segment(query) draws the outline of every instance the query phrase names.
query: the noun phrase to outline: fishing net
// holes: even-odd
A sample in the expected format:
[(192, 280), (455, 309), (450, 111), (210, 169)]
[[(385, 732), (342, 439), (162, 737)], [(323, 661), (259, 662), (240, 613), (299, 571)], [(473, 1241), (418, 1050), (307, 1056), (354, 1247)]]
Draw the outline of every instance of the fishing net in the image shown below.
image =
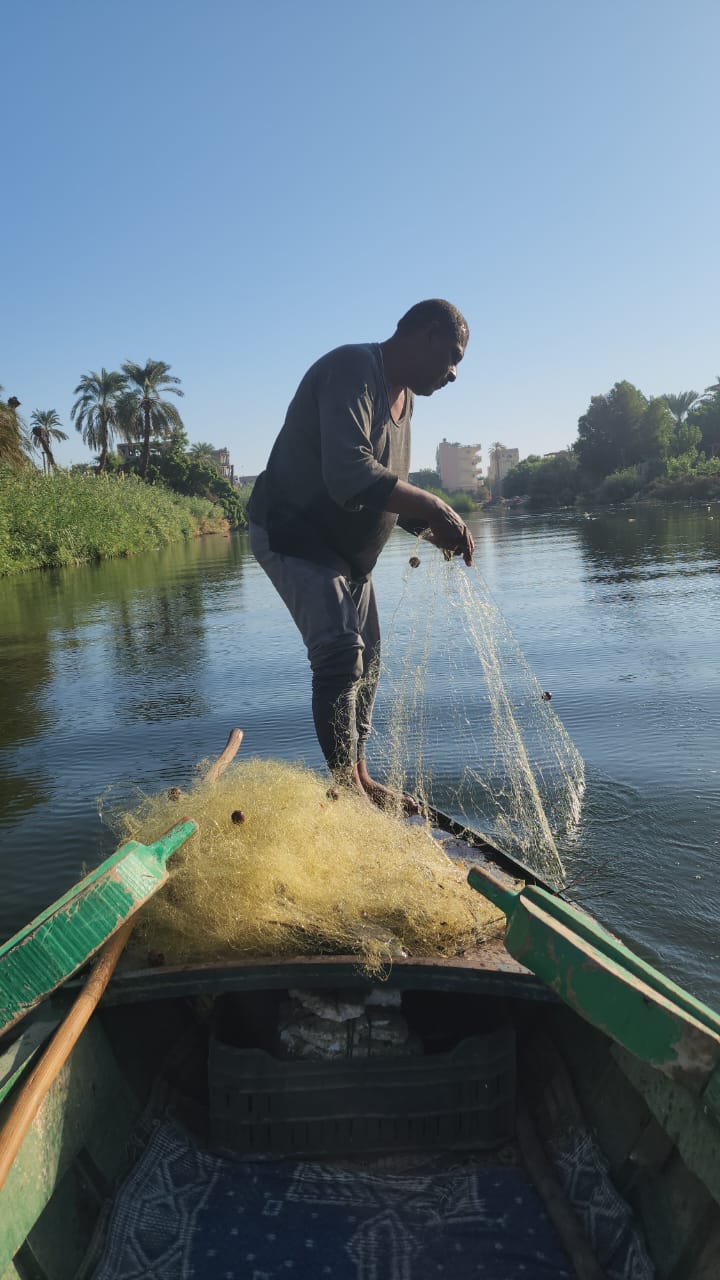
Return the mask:
[(461, 952), (502, 931), (502, 915), (466, 884), (467, 866), (451, 858), (424, 823), (409, 823), (343, 791), (336, 800), (328, 797), (328, 781), (308, 769), (273, 760), (248, 759), (230, 767), (214, 785), (199, 779), (189, 791), (148, 797), (130, 811), (113, 815), (112, 824), (122, 837), (150, 842), (186, 813), (197, 821), (199, 830), (172, 858), (170, 882), (143, 908), (131, 943), (130, 958), (134, 963), (210, 962), (244, 956), (273, 956), (326, 953), (356, 954), (364, 971), (378, 977), (399, 956), (449, 956)]
[(476, 566), (468, 573), (458, 560), (448, 561), (421, 541), (405, 572), (401, 600), (386, 631), (385, 655), (372, 744), (373, 762), (395, 790), (408, 792), (446, 812), (559, 888), (566, 878), (556, 838), (574, 827), (579, 820), (584, 783), (584, 763), (551, 704), (551, 694), (543, 690)]
[[(428, 822), (409, 823), (400, 810), (385, 813), (342, 789), (337, 800), (328, 797), (328, 780), (306, 769), (277, 761), (252, 759), (235, 765), (212, 786), (200, 779), (182, 799), (182, 810), (199, 823), (199, 832), (174, 857), (170, 882), (143, 911), (133, 942), (135, 960), (165, 962), (213, 961), (239, 956), (354, 953), (368, 973), (379, 974), (399, 955), (451, 956), (475, 946), (502, 928), (501, 916), (467, 885), (463, 846), (439, 843)], [(583, 763), (476, 568), (471, 573), (422, 544), (405, 571), (401, 602), (385, 626), (386, 652), (371, 747), (373, 769), (399, 797), (405, 792), (450, 815), (552, 883), (562, 885), (565, 873), (555, 839), (578, 822), (584, 782)], [(112, 823), (121, 835), (149, 842), (178, 819), (178, 802), (168, 793), (143, 799)]]

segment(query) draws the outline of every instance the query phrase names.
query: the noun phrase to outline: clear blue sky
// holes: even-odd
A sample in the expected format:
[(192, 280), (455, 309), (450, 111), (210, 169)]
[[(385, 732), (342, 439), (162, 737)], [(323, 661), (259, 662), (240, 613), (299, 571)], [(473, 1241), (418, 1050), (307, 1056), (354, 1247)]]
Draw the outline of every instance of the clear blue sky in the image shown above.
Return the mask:
[(81, 374), (151, 357), (168, 361), (186, 391), (180, 406), (191, 439), (228, 446), (238, 472), (259, 472), (302, 372), (321, 353), (346, 341), (383, 340), (412, 302), (435, 294), (453, 300), (470, 320), (471, 341), (456, 384), (416, 407), (413, 466), (432, 465), (438, 439), (517, 445), (523, 456), (569, 444), (591, 396), (627, 377), (648, 394), (703, 388), (720, 374), (719, 314), (720, 172), (718, 158), (720, 3), (709, 0), (258, 0), (0, 0), (4, 52), (2, 80), (2, 325), (0, 383), (30, 411), (55, 407), (72, 439), (57, 451), (61, 463), (91, 459), (68, 417)]

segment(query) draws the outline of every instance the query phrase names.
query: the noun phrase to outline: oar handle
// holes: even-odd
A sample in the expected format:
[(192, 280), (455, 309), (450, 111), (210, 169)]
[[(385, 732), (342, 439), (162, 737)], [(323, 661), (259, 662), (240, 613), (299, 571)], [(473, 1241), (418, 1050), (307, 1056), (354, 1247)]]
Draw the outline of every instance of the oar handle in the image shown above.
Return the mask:
[(474, 866), (468, 873), (468, 882), (473, 888), (491, 901), (503, 911), (507, 917), (511, 914), (520, 896), (519, 891), (508, 887), (507, 883), (486, 867)]
[(150, 845), (145, 846), (147, 853), (153, 856), (161, 867), (164, 867), (171, 855), (191, 836), (198, 830), (197, 824), (194, 820), (184, 816), (182, 819)]
[(203, 780), (207, 783), (211, 784), (215, 783), (235, 757), (244, 737), (244, 731), (238, 727), (231, 729), (225, 749), (206, 773)]

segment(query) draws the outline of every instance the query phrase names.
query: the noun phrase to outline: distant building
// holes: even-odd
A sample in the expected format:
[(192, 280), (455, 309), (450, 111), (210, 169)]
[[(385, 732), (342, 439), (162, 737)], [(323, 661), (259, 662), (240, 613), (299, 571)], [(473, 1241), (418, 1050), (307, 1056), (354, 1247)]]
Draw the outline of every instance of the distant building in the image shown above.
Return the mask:
[[(234, 485), (234, 467), (230, 460), (229, 450), (225, 447), (213, 451), (212, 457), (217, 466), (219, 474)], [(116, 447), (119, 454), (124, 462), (141, 456), (143, 445), (142, 439), (129, 442), (119, 442)], [(167, 452), (172, 446), (172, 441), (163, 441), (151, 440), (151, 452)], [(185, 457), (191, 457), (191, 453), (186, 453)]]
[(140, 457), (143, 446), (142, 440), (130, 442), (118, 442), (115, 447), (123, 462), (127, 462), (130, 458)]
[(221, 475), (225, 479), (234, 485), (234, 467), (230, 460), (229, 450), (226, 448), (221, 448), (213, 451), (213, 458), (217, 465)]
[(481, 444), (464, 445), (444, 439), (437, 447), (436, 456), (437, 469), (440, 475), (442, 487), (449, 492), (463, 491), (470, 492), (478, 491), (482, 486)]
[(254, 485), (258, 477), (257, 475), (236, 475), (234, 481), (236, 487), (241, 488), (247, 485)]
[[(130, 441), (116, 442), (115, 449), (124, 463), (132, 459), (141, 457), (143, 449), (143, 439), (137, 439)], [(151, 437), (150, 446), (150, 453), (168, 452), (172, 446), (172, 440), (164, 440), (160, 441)]]
[(506, 475), (519, 463), (519, 448), (507, 448), (499, 442), (490, 450), (488, 466), (488, 478), (492, 484), (501, 484)]

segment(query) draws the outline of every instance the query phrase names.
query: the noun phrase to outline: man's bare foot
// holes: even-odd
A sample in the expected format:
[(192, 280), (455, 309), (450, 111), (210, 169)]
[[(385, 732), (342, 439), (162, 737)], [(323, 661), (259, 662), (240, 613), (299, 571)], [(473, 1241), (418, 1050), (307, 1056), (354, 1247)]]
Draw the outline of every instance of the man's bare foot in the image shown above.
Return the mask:
[(357, 763), (356, 770), (358, 780), (365, 793), (371, 801), (381, 809), (394, 810), (401, 808), (403, 812), (409, 815), (416, 815), (419, 811), (419, 806), (415, 799), (407, 793), (400, 793), (391, 789), (376, 781), (369, 774), (364, 760)]
[(370, 799), (359, 777), (357, 764), (350, 769), (332, 772), (335, 785), (327, 791), (328, 798), (338, 799), (342, 790), (348, 791), (353, 795), (366, 802)]

